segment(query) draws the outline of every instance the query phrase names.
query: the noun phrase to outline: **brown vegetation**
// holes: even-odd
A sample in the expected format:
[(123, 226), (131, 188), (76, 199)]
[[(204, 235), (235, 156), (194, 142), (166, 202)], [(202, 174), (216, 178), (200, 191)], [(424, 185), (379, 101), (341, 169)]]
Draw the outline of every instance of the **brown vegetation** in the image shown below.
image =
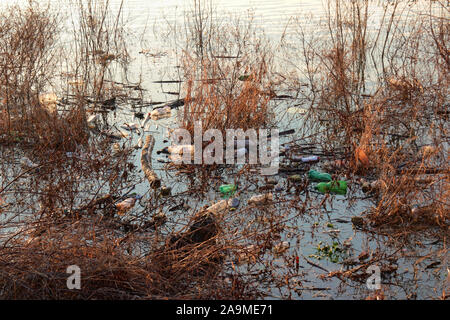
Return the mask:
[[(200, 205), (191, 208), (177, 202), (181, 198), (192, 200), (216, 187), (221, 168), (177, 168), (166, 172), (172, 179), (186, 179), (192, 188), (167, 199), (159, 190), (150, 189), (142, 201), (140, 212), (118, 216), (115, 204), (128, 197), (137, 183), (142, 181), (131, 161), (132, 149), (128, 141), (118, 144), (116, 155), (111, 152), (111, 138), (88, 128), (86, 119), (93, 111), (115, 103), (122, 93), (109, 81), (126, 69), (128, 59), (120, 10), (112, 15), (107, 1), (91, 1), (87, 4), (76, 0), (81, 28), (74, 31), (74, 48), (58, 47), (59, 17), (33, 3), (25, 9), (11, 8), (0, 14), (0, 184), (0, 297), (8, 299), (246, 299), (274, 296), (277, 291), (283, 298), (308, 288), (301, 283), (298, 261), (302, 254), (300, 248), (285, 248), (281, 240), (288, 234), (297, 245), (304, 231), (298, 229), (299, 221), (323, 215), (331, 196), (316, 199), (305, 181), (298, 183), (286, 182), (285, 191), (295, 190), (290, 200), (275, 195), (274, 200), (262, 205), (248, 203), (237, 210), (213, 214)], [(251, 23), (243, 27), (237, 21), (221, 25), (214, 24), (210, 15), (195, 0), (194, 7), (198, 14), (187, 28), (189, 36), (183, 56), (185, 107), (179, 114), (181, 125), (193, 132), (194, 121), (202, 120), (204, 129), (261, 128), (273, 126), (274, 111), (271, 101), (283, 89), (293, 92), (309, 108), (298, 141), (320, 146), (322, 153), (343, 161), (337, 172), (353, 183), (348, 201), (355, 202), (360, 177), (377, 182), (368, 196), (374, 205), (353, 224), (373, 234), (387, 235), (394, 242), (402, 242), (416, 231), (433, 232), (442, 242), (448, 237), (449, 225), (448, 96), (448, 19), (430, 8), (427, 14), (411, 17), (411, 25), (402, 25), (405, 13), (397, 5), (385, 5), (382, 27), (378, 34), (368, 33), (368, 1), (329, 1), (328, 21), (329, 33), (324, 39), (309, 39), (302, 29), (295, 41), (300, 47), (285, 53), (288, 61), (304, 61), (306, 65), (294, 67), (302, 72), (302, 77), (284, 69), (282, 85), (274, 80), (273, 48), (261, 37), (255, 37)], [(352, 279), (363, 284), (362, 269), (372, 263), (398, 258), (393, 255), (373, 253), (370, 259), (349, 270), (329, 272), (322, 278)], [(77, 264), (82, 270), (82, 290), (68, 290), (66, 267)], [(247, 167), (232, 175), (235, 183), (245, 179), (257, 187), (257, 179)], [(63, 84), (57, 86), (55, 76), (61, 65), (68, 66)], [(28, 156), (36, 165), (19, 165), (19, 154)], [(301, 261), (323, 271), (329, 271), (305, 258)], [(389, 264), (383, 264), (385, 274), (397, 270)], [(382, 299), (388, 294), (381, 290), (371, 298)], [(42, 94), (56, 92), (57, 100), (48, 95), (45, 103)], [(265, 179), (265, 189), (275, 188)], [(161, 210), (169, 204), (174, 204), (166, 213)], [(168, 218), (166, 214), (172, 209), (177, 212)], [(307, 90), (300, 78), (307, 80)], [(72, 61), (67, 50), (74, 53)]]

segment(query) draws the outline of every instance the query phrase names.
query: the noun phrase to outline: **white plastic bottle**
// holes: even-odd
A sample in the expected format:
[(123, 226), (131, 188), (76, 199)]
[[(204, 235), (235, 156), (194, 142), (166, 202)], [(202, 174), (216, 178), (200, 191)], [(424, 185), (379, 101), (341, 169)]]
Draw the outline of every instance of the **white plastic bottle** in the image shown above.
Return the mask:
[(249, 199), (248, 202), (250, 204), (257, 204), (272, 201), (273, 199), (273, 194), (271, 193), (266, 193), (268, 194), (263, 194), (254, 196)]

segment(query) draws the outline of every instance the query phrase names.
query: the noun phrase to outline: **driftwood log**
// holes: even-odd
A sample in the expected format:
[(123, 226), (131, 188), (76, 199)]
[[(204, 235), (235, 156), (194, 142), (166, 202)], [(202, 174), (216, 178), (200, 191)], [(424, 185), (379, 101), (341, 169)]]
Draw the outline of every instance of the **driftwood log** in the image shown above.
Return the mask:
[(154, 137), (151, 135), (146, 136), (146, 140), (142, 150), (141, 159), (141, 163), (142, 169), (144, 173), (152, 188), (159, 188), (161, 185), (161, 181), (157, 176), (152, 169), (151, 162), (151, 156), (155, 141)]

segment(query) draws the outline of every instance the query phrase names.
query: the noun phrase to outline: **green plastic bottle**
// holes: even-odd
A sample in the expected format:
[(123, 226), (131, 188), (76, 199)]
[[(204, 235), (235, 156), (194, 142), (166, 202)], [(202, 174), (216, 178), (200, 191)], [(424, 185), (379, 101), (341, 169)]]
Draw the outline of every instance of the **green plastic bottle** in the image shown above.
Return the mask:
[(333, 193), (341, 195), (345, 195), (347, 191), (347, 182), (345, 181), (340, 180), (336, 181), (324, 182), (318, 183), (315, 187), (315, 189), (322, 193)]
[(224, 184), (226, 185), (221, 185), (219, 189), (220, 192), (223, 196), (228, 197), (232, 195), (233, 195), (237, 188), (236, 185), (232, 184)]
[(310, 170), (308, 173), (308, 177), (311, 181), (324, 182), (328, 182), (332, 181), (332, 178), (330, 174), (326, 173), (322, 173), (315, 170)]

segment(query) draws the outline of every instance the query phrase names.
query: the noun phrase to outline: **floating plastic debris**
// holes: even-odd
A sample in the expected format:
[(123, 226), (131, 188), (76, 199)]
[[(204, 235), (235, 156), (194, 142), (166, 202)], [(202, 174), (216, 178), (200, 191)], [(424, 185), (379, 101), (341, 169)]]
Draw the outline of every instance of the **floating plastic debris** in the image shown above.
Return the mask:
[(248, 202), (250, 204), (258, 204), (272, 201), (273, 199), (273, 194), (271, 193), (266, 193), (268, 194), (263, 194), (254, 196), (249, 199)]
[(225, 197), (228, 197), (232, 195), (236, 192), (237, 188), (236, 185), (232, 184), (224, 184), (226, 185), (221, 185), (219, 188), (220, 193)]
[(340, 180), (336, 181), (332, 181), (327, 183), (326, 182), (322, 182), (316, 185), (315, 189), (322, 193), (333, 193), (341, 195), (345, 195), (347, 191), (347, 182), (345, 181)]
[(303, 114), (307, 113), (308, 110), (303, 108), (295, 107), (291, 107), (287, 109), (287, 112), (291, 114)]
[(308, 173), (308, 177), (311, 181), (322, 182), (328, 182), (332, 180), (332, 178), (330, 174), (326, 173), (322, 173), (315, 170), (310, 170)]

